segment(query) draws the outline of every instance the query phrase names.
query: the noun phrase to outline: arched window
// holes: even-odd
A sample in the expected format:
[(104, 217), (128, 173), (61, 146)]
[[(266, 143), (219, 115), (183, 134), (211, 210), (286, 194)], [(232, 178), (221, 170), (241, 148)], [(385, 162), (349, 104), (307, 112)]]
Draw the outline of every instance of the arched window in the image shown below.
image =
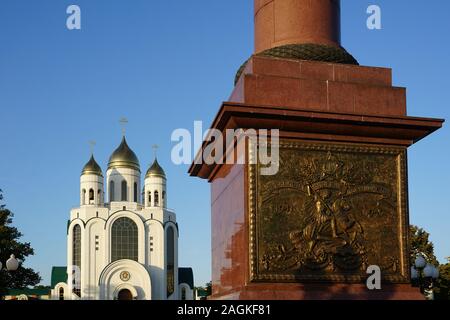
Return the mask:
[(158, 191), (154, 191), (154, 205), (155, 207), (159, 206), (159, 195)]
[(101, 191), (102, 190), (98, 189), (97, 194), (97, 202), (99, 205), (102, 201), (102, 196)]
[(81, 228), (78, 224), (73, 227), (72, 242), (72, 254), (73, 276), (73, 292), (80, 297), (81, 297), (80, 279), (81, 275)]
[(81, 201), (82, 205), (86, 204), (86, 190), (84, 189), (82, 189), (82, 197)]
[(151, 204), (152, 198), (150, 190), (148, 193), (148, 205), (151, 206), (152, 206), (152, 202)]
[(167, 242), (167, 260), (166, 264), (167, 280), (167, 297), (168, 297), (173, 294), (174, 290), (175, 282), (174, 268), (175, 260), (175, 247), (174, 230), (172, 226), (169, 226), (166, 232)]
[(59, 292), (59, 300), (64, 300), (64, 288), (62, 287), (60, 287)]
[(166, 193), (164, 190), (162, 193), (162, 205), (165, 206)]
[(89, 204), (93, 204), (94, 202), (94, 191), (95, 190), (91, 189), (89, 191)]
[(132, 219), (126, 217), (122, 217), (115, 221), (112, 227), (111, 237), (112, 247), (111, 258), (111, 262), (123, 259), (127, 259), (131, 260), (138, 261), (138, 231), (137, 226)]
[(111, 202), (115, 201), (114, 196), (115, 192), (114, 187), (115, 187), (114, 185), (114, 181), (110, 181), (109, 194), (109, 201)]
[(138, 202), (138, 195), (137, 184), (135, 181), (133, 189), (134, 191), (134, 202)]
[(121, 201), (127, 201), (127, 183), (124, 179), (121, 184)]

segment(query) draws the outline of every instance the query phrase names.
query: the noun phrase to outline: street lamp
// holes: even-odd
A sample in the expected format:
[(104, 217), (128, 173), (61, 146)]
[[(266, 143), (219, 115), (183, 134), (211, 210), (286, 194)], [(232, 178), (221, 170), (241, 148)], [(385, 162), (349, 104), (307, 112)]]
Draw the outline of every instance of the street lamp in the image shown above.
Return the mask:
[[(17, 259), (16, 259), (14, 254), (11, 254), (10, 258), (6, 261), (6, 270), (9, 271), (15, 271), (18, 269), (19, 265), (19, 263)], [(0, 270), (2, 270), (2, 264), (0, 261)]]
[(427, 256), (423, 253), (419, 253), (416, 258), (414, 264), (411, 268), (411, 278), (414, 286), (419, 286), (422, 294), (428, 294), (432, 297), (432, 291), (433, 285), (435, 280), (439, 278), (439, 272), (438, 268), (427, 262)]
[[(19, 266), (19, 261), (15, 258), (14, 254), (11, 254), (10, 258), (6, 261), (6, 267), (4, 270), (8, 271), (13, 272), (17, 270)], [(0, 273), (3, 269), (3, 266), (1, 262), (0, 263)], [(1, 291), (0, 293), (0, 300), (2, 300)]]

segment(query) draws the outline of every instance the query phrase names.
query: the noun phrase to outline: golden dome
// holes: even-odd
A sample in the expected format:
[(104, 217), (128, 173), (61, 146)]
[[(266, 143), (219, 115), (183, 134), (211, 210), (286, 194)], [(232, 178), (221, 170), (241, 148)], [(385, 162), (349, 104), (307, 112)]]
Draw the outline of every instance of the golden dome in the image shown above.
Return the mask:
[(153, 176), (157, 176), (161, 177), (165, 179), (166, 178), (165, 173), (161, 166), (159, 164), (156, 158), (155, 159), (153, 163), (147, 171), (145, 178), (148, 178)]
[(100, 167), (96, 161), (95, 160), (93, 155), (91, 155), (91, 157), (89, 161), (87, 162), (82, 171), (81, 175), (87, 175), (91, 174), (96, 175), (103, 177), (102, 171)]
[(113, 152), (109, 160), (108, 166), (108, 170), (114, 168), (129, 168), (134, 169), (140, 172), (140, 166), (139, 161), (136, 155), (129, 147), (126, 141), (125, 137), (123, 137), (122, 141), (118, 148)]

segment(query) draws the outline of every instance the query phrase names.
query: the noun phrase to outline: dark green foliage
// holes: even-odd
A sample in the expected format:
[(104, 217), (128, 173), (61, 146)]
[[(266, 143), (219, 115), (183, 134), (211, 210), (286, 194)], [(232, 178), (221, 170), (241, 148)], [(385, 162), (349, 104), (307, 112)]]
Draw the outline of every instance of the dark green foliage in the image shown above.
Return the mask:
[(21, 289), (38, 284), (41, 280), (40, 275), (29, 268), (24, 268), (22, 264), (26, 257), (34, 254), (34, 250), (29, 243), (23, 243), (18, 240), (23, 236), (12, 224), (13, 213), (1, 202), (3, 199), (2, 191), (0, 189), (0, 261), (5, 269), (5, 262), (9, 259), (11, 254), (14, 254), (15, 256), (21, 263), (18, 270), (11, 272), (4, 270), (0, 270), (0, 296), (4, 295), (10, 289)]
[(437, 267), (439, 267), (440, 275), (438, 280), (434, 282), (433, 288), (434, 295), (435, 300), (449, 300), (450, 276), (450, 258), (448, 263), (444, 265), (440, 265), (434, 253), (434, 248), (433, 244), (429, 239), (430, 234), (423, 229), (413, 225), (410, 225), (410, 262), (412, 266), (418, 253), (425, 253), (427, 257), (427, 261)]
[(429, 241), (429, 233), (423, 229), (413, 225), (411, 225), (410, 228), (410, 262), (412, 266), (415, 260), (418, 253), (425, 253), (428, 259), (426, 260), (430, 263), (436, 266), (439, 266), (439, 263), (436, 258), (434, 254), (434, 247), (433, 243)]

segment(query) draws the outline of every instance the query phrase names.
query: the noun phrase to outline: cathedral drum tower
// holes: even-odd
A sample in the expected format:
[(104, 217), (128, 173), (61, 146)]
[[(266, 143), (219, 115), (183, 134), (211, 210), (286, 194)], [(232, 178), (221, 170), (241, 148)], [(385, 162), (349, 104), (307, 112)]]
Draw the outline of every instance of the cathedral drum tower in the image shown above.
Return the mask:
[[(229, 101), (223, 103), (211, 127), (224, 132), (229, 129), (254, 129), (258, 137), (264, 129), (279, 129), (279, 139), (269, 139), (268, 143), (257, 139), (237, 139), (223, 149), (228, 153), (245, 146), (247, 163), (206, 164), (200, 152), (189, 170), (189, 174), (208, 180), (211, 184), (212, 246), (212, 276), (213, 298), (220, 299), (424, 299), (419, 291), (410, 285), (408, 231), (407, 148), (441, 127), (444, 120), (408, 116), (406, 110), (406, 89), (393, 86), (391, 69), (359, 66), (357, 60), (340, 45), (340, 0), (254, 0), (255, 52), (238, 71)], [(275, 175), (262, 175), (263, 162), (251, 161), (262, 149), (279, 150), (279, 169)], [(378, 266), (381, 271), (381, 290), (369, 290), (366, 284), (368, 266)], [(207, 136), (200, 151), (208, 149), (211, 137)]]

